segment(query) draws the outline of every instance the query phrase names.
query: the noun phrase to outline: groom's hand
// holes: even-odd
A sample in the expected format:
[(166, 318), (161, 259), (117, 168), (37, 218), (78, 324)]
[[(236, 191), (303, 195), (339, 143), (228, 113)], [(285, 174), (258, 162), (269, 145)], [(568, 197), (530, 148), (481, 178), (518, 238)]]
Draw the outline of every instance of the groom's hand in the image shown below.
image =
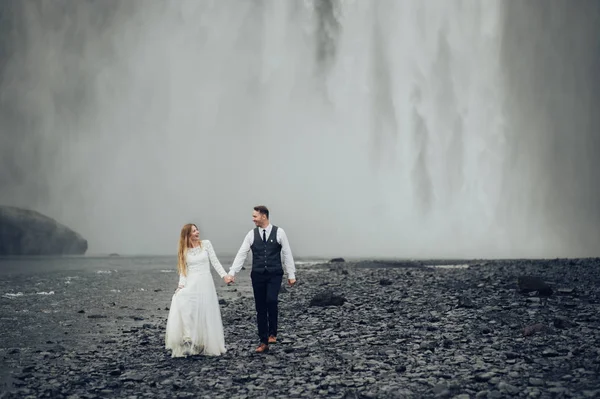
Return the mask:
[(296, 282), (296, 280), (294, 279), (288, 279), (288, 283), (291, 288)]

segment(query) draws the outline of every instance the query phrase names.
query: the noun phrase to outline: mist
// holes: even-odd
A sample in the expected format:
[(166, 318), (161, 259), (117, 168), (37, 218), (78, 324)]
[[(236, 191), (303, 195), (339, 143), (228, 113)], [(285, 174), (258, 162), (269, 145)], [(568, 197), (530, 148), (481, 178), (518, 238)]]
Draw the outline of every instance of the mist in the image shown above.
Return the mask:
[(296, 256), (395, 257), (546, 257), (597, 256), (600, 248), (600, 187), (597, 179), (599, 144), (599, 3), (591, 0), (569, 8), (566, 1), (532, 1), (525, 4), (499, 1), (244, 1), (59, 0), (51, 2), (17, 0), (0, 4), (0, 188), (0, 203), (36, 209), (70, 226), (89, 240), (89, 254), (173, 254), (182, 224), (194, 222), (220, 253), (235, 253), (251, 225), (252, 206), (262, 203), (270, 208), (272, 223), (285, 228)]

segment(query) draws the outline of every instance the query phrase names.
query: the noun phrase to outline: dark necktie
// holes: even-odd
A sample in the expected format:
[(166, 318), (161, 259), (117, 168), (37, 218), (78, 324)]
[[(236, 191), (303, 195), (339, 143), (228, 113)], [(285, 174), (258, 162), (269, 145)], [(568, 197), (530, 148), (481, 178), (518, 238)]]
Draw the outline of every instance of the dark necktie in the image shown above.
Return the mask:
[(266, 242), (266, 230), (263, 230), (263, 242)]

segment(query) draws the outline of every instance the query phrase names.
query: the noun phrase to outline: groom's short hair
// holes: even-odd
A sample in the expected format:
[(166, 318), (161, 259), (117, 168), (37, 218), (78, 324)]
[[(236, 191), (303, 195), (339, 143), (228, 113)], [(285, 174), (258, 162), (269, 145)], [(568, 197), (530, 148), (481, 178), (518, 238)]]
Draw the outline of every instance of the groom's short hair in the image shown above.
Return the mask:
[(254, 207), (254, 210), (262, 214), (266, 215), (267, 219), (269, 218), (269, 211), (267, 207), (263, 205), (259, 205)]

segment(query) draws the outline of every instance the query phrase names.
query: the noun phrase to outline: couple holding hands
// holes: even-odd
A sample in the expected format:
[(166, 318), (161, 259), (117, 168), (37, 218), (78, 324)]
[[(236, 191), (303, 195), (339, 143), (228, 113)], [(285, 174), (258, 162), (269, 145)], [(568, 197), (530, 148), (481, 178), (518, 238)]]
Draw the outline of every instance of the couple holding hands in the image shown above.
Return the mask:
[(222, 267), (209, 240), (200, 240), (198, 227), (193, 224), (187, 224), (182, 228), (179, 241), (177, 270), (179, 275), (178, 287), (172, 299), (166, 327), (165, 348), (171, 351), (172, 358), (199, 354), (210, 355), (220, 355), (226, 352), (221, 314), (217, 295), (210, 268), (211, 265), (227, 284), (234, 283), (235, 275), (241, 270), (249, 251), (253, 253), (251, 277), (256, 309), (258, 332), (260, 342), (256, 350), (258, 354), (269, 350), (269, 344), (276, 343), (278, 319), (278, 296), (285, 267), (290, 287), (295, 284), (295, 265), (287, 237), (283, 229), (270, 224), (268, 208), (262, 205), (254, 207), (252, 217), (256, 227), (247, 234), (228, 273)]

